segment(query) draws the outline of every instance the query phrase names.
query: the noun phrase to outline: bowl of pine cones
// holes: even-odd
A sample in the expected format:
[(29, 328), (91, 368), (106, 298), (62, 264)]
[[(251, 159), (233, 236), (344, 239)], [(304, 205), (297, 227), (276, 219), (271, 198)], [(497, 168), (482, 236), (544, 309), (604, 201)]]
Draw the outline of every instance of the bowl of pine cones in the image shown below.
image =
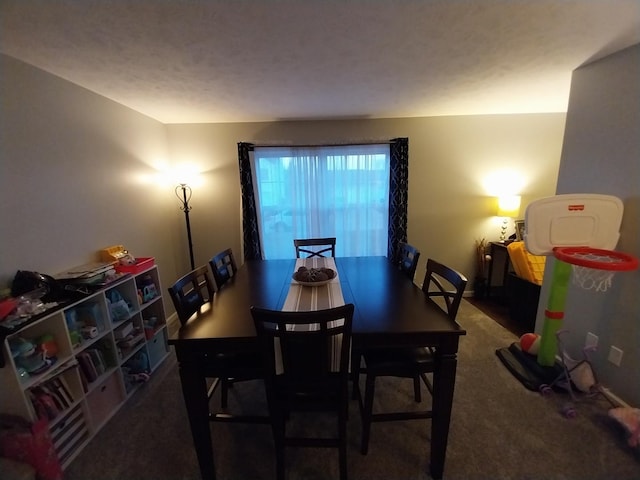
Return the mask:
[(315, 287), (328, 284), (336, 276), (336, 272), (329, 268), (309, 268), (302, 266), (293, 274), (293, 280), (304, 286), (308, 286)]

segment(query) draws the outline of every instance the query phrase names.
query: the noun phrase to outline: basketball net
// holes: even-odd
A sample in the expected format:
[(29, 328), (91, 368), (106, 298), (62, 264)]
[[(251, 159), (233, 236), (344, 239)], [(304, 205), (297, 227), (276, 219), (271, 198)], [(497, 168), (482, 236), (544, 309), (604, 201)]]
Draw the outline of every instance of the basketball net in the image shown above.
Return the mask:
[(638, 259), (625, 253), (607, 250), (595, 249), (587, 247), (561, 247), (554, 249), (554, 255), (559, 259), (571, 264), (573, 272), (572, 279), (574, 284), (586, 290), (592, 290), (598, 292), (606, 292), (611, 285), (614, 274), (618, 271), (624, 271), (635, 270), (638, 266)]
[(576, 265), (572, 265), (573, 272), (572, 279), (573, 283), (586, 290), (593, 290), (597, 292), (605, 292), (612, 284), (612, 280), (615, 272), (611, 271), (593, 269)]

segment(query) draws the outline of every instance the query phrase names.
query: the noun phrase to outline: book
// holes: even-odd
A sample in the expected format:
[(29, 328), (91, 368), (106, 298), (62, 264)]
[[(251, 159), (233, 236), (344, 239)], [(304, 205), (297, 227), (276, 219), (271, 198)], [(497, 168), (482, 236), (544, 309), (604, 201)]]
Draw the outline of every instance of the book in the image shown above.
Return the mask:
[(54, 379), (53, 378), (52, 383), (53, 387), (58, 396), (61, 397), (68, 407), (75, 401), (69, 390), (67, 386), (65, 385), (66, 381), (63, 377), (58, 377)]
[(104, 363), (104, 360), (102, 356), (100, 351), (96, 349), (90, 349), (86, 351), (90, 356), (90, 358), (96, 371), (98, 375), (102, 375), (106, 371), (106, 367)]
[(97, 372), (90, 355), (88, 352), (85, 351), (78, 354), (77, 358), (81, 368), (81, 371), (85, 374), (86, 378), (89, 383), (95, 381), (98, 376), (98, 372)]
[(83, 368), (79, 367), (81, 368), (78, 368), (78, 372), (79, 372), (82, 384), (83, 391), (86, 393), (88, 392), (88, 383), (89, 383), (85, 373), (84, 372)]
[(54, 420), (63, 409), (58, 405), (54, 399), (54, 397), (45, 391), (42, 386), (32, 388), (29, 392), (30, 399), (39, 419)]
[(108, 273), (116, 273), (112, 263), (102, 262), (94, 262), (74, 267), (65, 272), (61, 272), (55, 275), (54, 278), (60, 280), (83, 280), (87, 281)]

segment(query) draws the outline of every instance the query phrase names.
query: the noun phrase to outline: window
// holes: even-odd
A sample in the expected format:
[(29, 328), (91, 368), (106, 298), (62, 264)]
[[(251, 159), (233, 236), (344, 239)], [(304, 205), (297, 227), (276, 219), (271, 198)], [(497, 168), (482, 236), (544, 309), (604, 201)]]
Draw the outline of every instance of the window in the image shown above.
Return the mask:
[(255, 147), (253, 161), (254, 184), (256, 189), (259, 227), (264, 259), (292, 258), (294, 238), (325, 237), (337, 237), (336, 256), (386, 255), (388, 240), (389, 188), (389, 144), (376, 145), (321, 146), (315, 147)]

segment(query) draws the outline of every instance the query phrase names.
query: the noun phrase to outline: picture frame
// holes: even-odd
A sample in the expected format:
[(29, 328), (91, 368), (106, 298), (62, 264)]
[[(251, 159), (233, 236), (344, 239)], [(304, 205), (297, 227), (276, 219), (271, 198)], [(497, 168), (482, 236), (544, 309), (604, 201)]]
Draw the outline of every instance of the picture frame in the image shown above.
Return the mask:
[(524, 239), (525, 227), (525, 221), (523, 220), (515, 220), (515, 227), (516, 241), (523, 241)]

